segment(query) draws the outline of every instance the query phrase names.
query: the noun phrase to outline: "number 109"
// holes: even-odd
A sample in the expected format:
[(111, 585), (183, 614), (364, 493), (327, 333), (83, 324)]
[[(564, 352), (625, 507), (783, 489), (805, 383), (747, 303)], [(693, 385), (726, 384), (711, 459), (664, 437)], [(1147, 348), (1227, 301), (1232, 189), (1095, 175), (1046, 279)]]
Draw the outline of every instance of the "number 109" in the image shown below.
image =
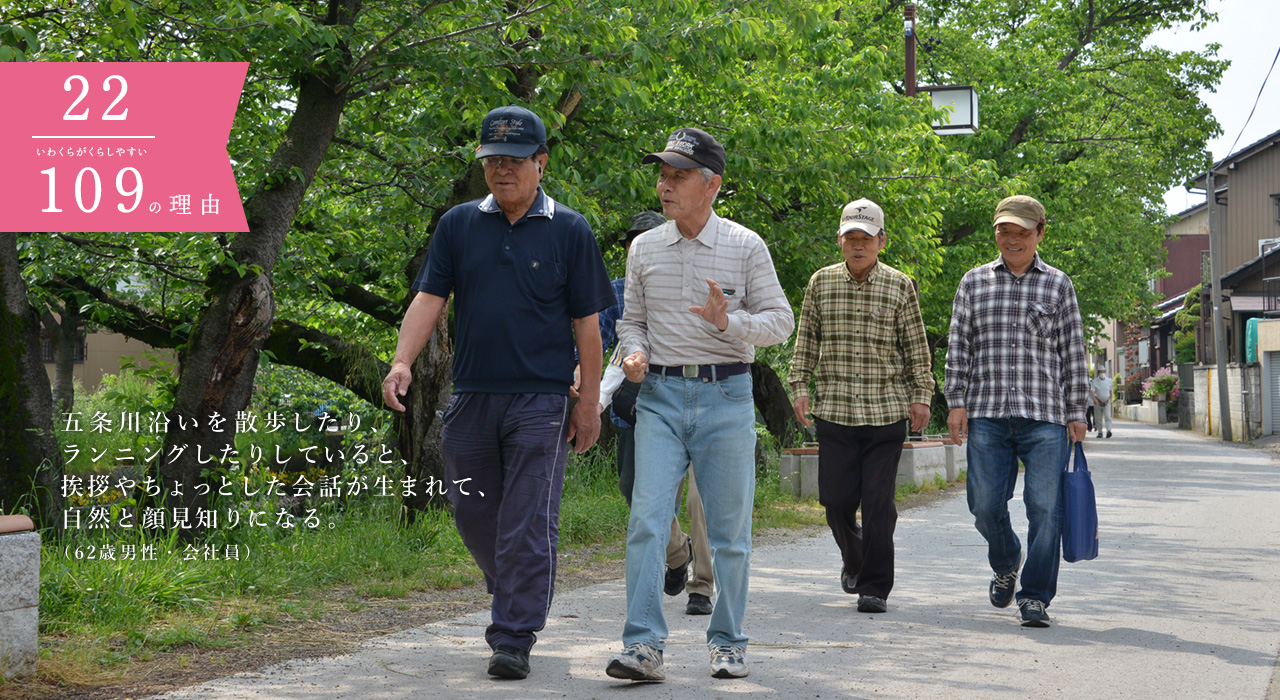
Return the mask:
[[(91, 167), (85, 167), (77, 174), (74, 191), (76, 202), (80, 210), (85, 213), (92, 213), (98, 208), (101, 198), (101, 181), (97, 172)], [(115, 179), (116, 191), (124, 198), (134, 196), (134, 202), (128, 208), (122, 203), (116, 205), (120, 213), (130, 213), (140, 204), (143, 192), (143, 183), (139, 171), (131, 167), (126, 167), (117, 172)], [(55, 201), (55, 168), (51, 168), (39, 172), (48, 176), (48, 207), (41, 211), (48, 213), (60, 213), (64, 210), (57, 208)], [(93, 185), (93, 195), (90, 206), (86, 206), (84, 198), (84, 181), (87, 173), (90, 177)], [(125, 190), (125, 173), (131, 173), (135, 183), (133, 188)]]

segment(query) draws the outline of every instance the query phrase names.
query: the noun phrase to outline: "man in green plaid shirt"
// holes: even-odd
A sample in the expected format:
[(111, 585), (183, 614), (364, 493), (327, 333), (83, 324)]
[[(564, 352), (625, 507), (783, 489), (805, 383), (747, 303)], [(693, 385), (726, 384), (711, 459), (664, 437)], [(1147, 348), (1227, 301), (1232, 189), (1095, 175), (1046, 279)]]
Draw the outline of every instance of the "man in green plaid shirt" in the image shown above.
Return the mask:
[[(909, 276), (877, 260), (887, 241), (881, 207), (862, 198), (844, 207), (837, 238), (845, 261), (820, 269), (811, 277), (804, 298), (789, 377), (796, 416), (803, 426), (815, 424), (819, 447), (819, 498), (842, 556), (841, 586), (846, 593), (857, 594), (859, 612), (885, 612), (894, 577), (893, 533), (898, 519), (894, 499), (897, 469), (908, 427), (921, 431), (927, 423), (935, 382), (916, 290)], [(809, 388), (811, 377), (815, 385), (811, 407)], [(861, 504), (862, 526), (855, 517)]]

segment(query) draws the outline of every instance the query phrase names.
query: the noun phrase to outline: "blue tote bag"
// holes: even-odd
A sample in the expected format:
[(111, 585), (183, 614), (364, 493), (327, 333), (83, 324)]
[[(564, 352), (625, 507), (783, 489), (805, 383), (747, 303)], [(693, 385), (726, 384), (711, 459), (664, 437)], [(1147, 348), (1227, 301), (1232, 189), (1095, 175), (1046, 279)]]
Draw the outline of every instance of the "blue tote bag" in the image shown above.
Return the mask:
[(1063, 500), (1062, 553), (1065, 561), (1073, 562), (1096, 559), (1099, 551), (1098, 520), (1094, 487), (1084, 454), (1082, 442), (1076, 442), (1073, 449), (1068, 455), (1061, 484)]

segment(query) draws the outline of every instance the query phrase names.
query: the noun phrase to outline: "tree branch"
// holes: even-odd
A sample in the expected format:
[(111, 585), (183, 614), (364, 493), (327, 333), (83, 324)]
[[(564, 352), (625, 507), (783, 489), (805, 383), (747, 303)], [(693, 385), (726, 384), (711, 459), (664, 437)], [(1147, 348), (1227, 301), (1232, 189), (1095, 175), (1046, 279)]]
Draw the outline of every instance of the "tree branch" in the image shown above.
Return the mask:
[(501, 20), (497, 20), (472, 27), (405, 44), (387, 53), (393, 53), (399, 50), (413, 48), (452, 39), (489, 28), (507, 24), (514, 20), (537, 13), (553, 5), (551, 1), (541, 5), (515, 13)]
[(389, 299), (367, 290), (359, 284), (352, 283), (335, 276), (328, 276), (320, 281), (330, 289), (329, 296), (393, 327), (398, 327), (401, 321), (401, 312), (398, 304)]
[(303, 369), (342, 385), (376, 407), (382, 407), (381, 380), (390, 371), (390, 366), (362, 347), (341, 340), (331, 335), (288, 320), (276, 319), (271, 326), (271, 332), (264, 342), (263, 350), (271, 352), (274, 362)]
[(104, 305), (118, 312), (104, 316), (91, 315), (95, 321), (118, 333), (158, 348), (174, 348), (186, 343), (188, 339), (188, 331), (178, 329), (171, 320), (150, 312), (141, 307), (117, 298), (105, 290), (78, 276), (70, 278), (55, 278), (46, 284), (50, 289), (83, 292)]

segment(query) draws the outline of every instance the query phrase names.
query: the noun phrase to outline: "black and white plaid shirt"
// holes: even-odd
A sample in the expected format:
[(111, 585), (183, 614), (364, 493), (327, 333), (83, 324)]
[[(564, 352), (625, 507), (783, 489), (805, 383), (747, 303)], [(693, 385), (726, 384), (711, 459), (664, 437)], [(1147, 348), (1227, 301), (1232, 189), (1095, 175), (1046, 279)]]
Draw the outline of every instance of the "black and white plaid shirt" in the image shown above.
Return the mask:
[(1082, 323), (1073, 286), (1067, 274), (1044, 263), (1037, 254), (1030, 268), (1020, 277), (1014, 277), (1001, 258), (968, 271), (959, 284), (954, 300), (945, 370), (944, 393), (949, 409), (966, 408), (969, 418), (1000, 418), (1019, 417), (1061, 424), (1085, 420), (1088, 392), (1088, 379)]

